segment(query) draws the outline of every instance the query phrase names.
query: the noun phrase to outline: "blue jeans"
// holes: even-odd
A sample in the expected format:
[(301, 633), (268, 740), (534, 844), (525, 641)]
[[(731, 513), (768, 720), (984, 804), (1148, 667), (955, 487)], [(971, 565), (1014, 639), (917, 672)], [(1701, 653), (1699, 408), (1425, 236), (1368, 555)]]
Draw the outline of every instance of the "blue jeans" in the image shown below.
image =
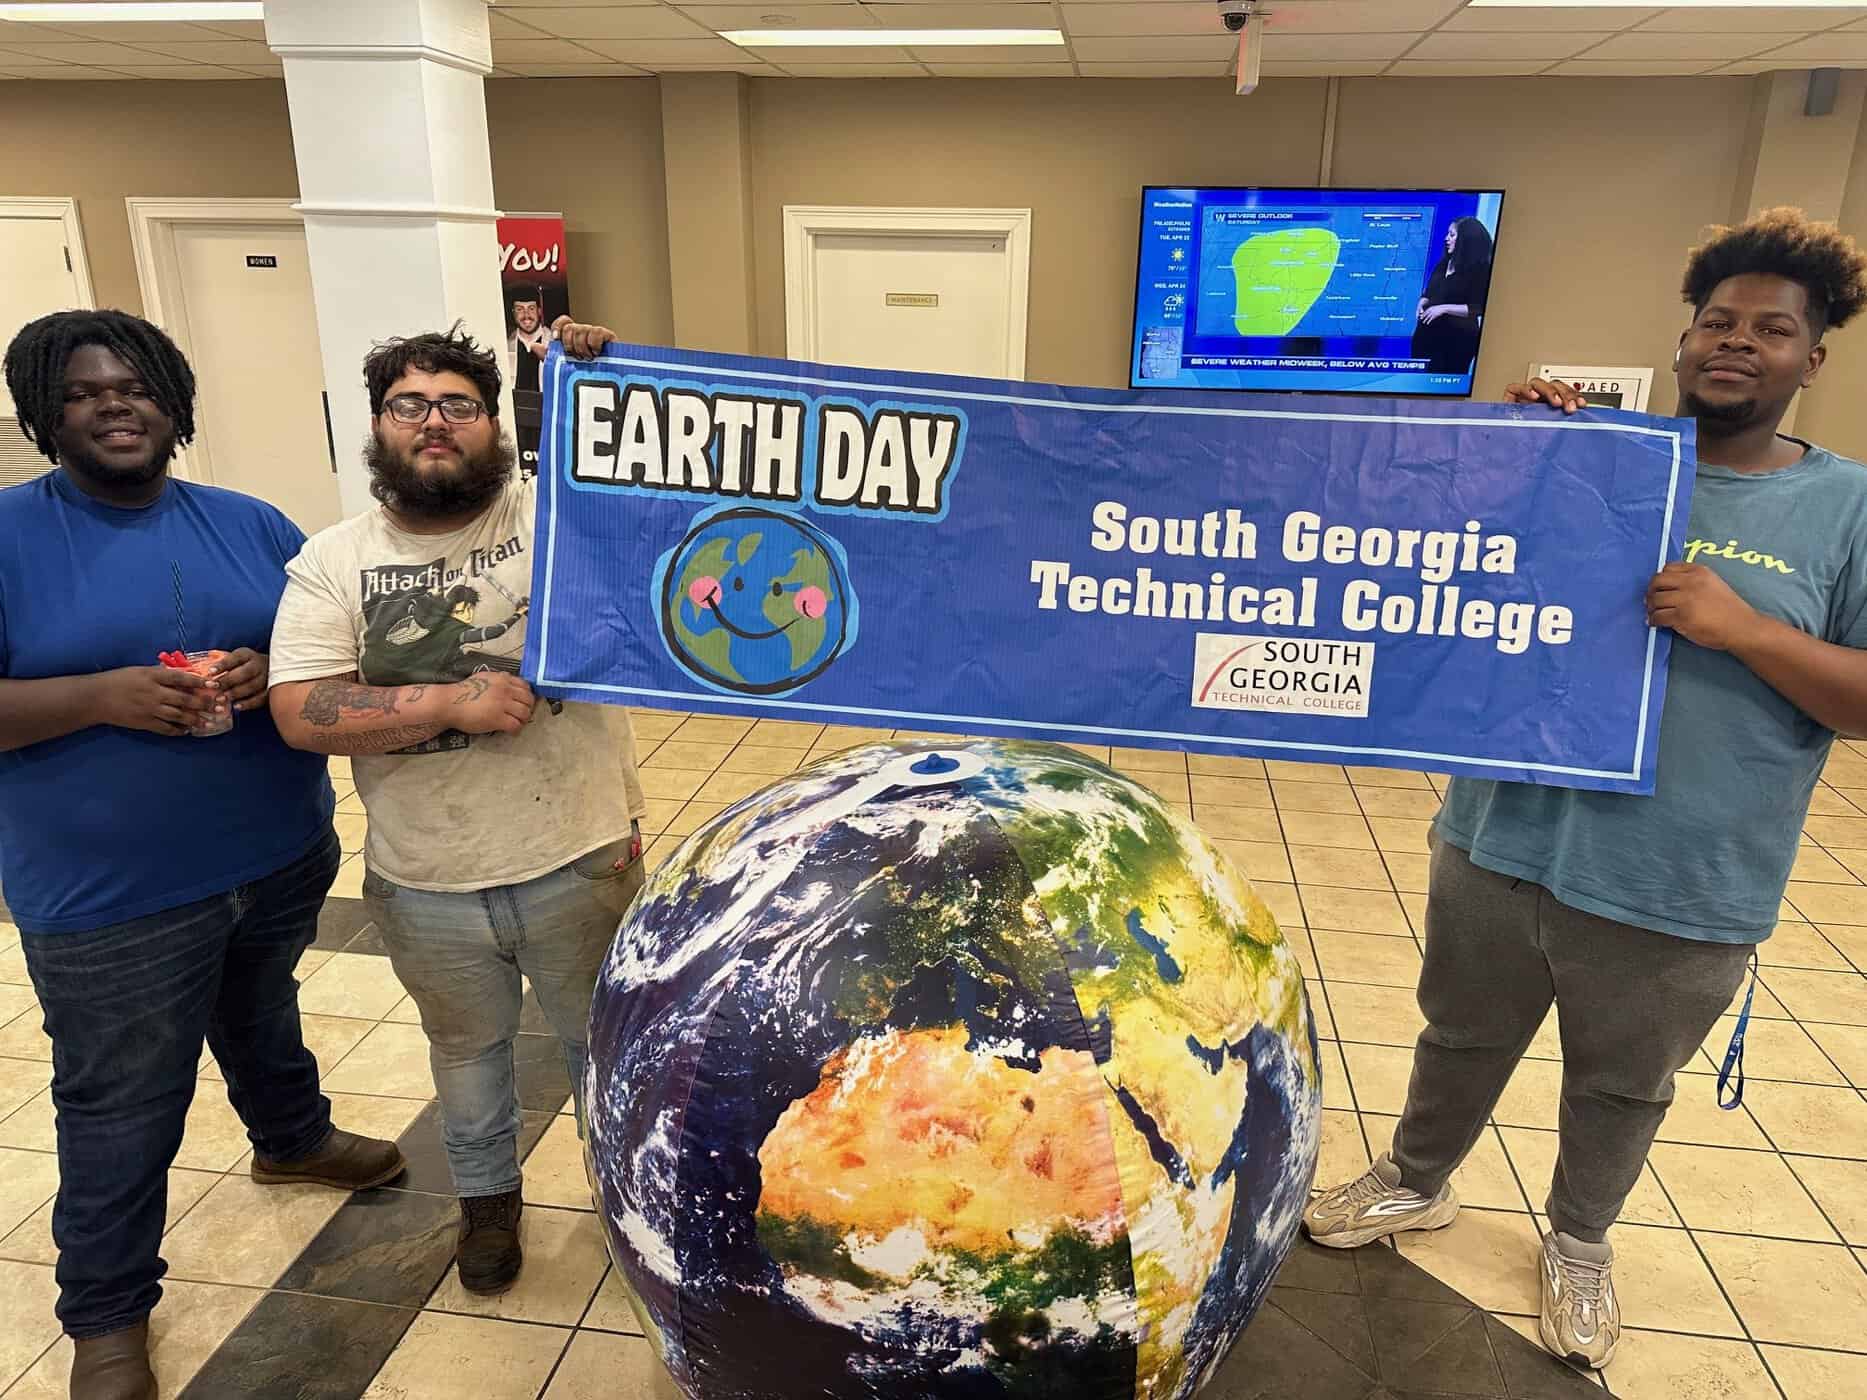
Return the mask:
[(227, 1094), (257, 1152), (274, 1161), (292, 1161), (314, 1153), (331, 1131), (330, 1102), (319, 1092), (317, 1062), (302, 1040), (294, 967), (316, 936), (318, 914), (340, 864), (338, 838), (329, 832), (310, 852), (277, 872), (217, 896), (121, 924), (80, 933), (22, 934), (22, 946), (51, 1042), (60, 1186), (52, 1218), (60, 1296), (56, 1312), (67, 1333), (80, 1341), (135, 1325), (153, 1311), (167, 1267), (158, 1254), (166, 1213), (167, 1172), (182, 1142), (204, 1038), (224, 1073)]
[(533, 881), (466, 892), (429, 892), (399, 886), (370, 870), (362, 888), (398, 976), (419, 1010), (443, 1117), (445, 1146), (456, 1191), (462, 1197), (490, 1196), (517, 1189), (522, 1182), (517, 1147), (520, 1125), (513, 1052), (522, 1010), (522, 975), (530, 979), (546, 1017), (560, 1040), (583, 1130), (582, 1095), (589, 1013), (597, 976), (623, 915), (643, 881), (642, 865), (630, 836)]

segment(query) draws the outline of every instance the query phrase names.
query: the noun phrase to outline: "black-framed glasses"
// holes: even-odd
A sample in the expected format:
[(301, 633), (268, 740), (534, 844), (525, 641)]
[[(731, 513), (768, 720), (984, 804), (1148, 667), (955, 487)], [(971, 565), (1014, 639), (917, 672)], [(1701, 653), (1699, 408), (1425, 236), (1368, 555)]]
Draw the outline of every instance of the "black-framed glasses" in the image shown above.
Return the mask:
[(425, 423), (433, 409), (438, 408), (445, 422), (460, 425), (474, 423), (485, 411), (485, 406), (477, 399), (463, 395), (451, 395), (435, 399), (412, 393), (397, 395), (387, 400), (384, 409), (396, 422), (411, 426)]

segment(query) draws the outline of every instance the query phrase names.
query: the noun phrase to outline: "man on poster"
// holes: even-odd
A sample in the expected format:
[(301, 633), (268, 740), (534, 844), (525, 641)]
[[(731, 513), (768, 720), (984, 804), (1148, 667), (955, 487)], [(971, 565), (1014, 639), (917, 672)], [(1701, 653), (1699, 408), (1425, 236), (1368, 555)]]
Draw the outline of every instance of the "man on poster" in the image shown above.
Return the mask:
[[(1472, 1147), (1553, 1002), (1558, 1012), (1564, 1062), (1559, 1152), (1546, 1206), (1540, 1334), (1549, 1351), (1581, 1366), (1606, 1367), (1622, 1328), (1606, 1236), (1635, 1184), (1674, 1095), (1674, 1080), (1730, 1006), (1758, 944), (1772, 934), (1809, 805), (1836, 732), (1867, 733), (1867, 473), (1860, 464), (1778, 431), (1795, 395), (1814, 381), (1828, 357), (1824, 337), (1867, 307), (1867, 255), (1833, 226), (1780, 209), (1715, 234), (1688, 259), (1683, 292), (1694, 313), (1675, 358), (1682, 412), (1698, 419), (1699, 470), (1684, 555), (1653, 578), (1645, 600), (1650, 624), (1677, 634), (1653, 797), (1455, 779), (1436, 822), (1419, 1002), (1427, 1023), (1417, 1042), (1407, 1102), (1389, 1150), (1362, 1176), (1319, 1195), (1304, 1216), (1312, 1239), (1341, 1249), (1452, 1223), (1460, 1206), (1448, 1180)], [(1572, 413), (1586, 404), (1571, 386), (1539, 379), (1510, 388), (1510, 400)], [(1742, 1097), (1741, 1039), (1725, 1063)]]

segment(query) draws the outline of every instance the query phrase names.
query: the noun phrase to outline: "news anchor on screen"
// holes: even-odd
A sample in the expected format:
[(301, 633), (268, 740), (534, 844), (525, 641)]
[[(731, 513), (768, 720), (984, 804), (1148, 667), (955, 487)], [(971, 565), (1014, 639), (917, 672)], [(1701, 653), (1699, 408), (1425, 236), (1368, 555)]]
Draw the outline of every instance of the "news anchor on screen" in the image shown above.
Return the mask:
[(1480, 319), (1484, 312), (1492, 273), (1493, 241), (1490, 233), (1479, 219), (1466, 216), (1455, 221), (1446, 234), (1445, 252), (1432, 272), (1419, 303), (1417, 328), (1412, 336), (1412, 356), (1426, 360), (1431, 374), (1464, 374), (1472, 369), (1480, 341)]

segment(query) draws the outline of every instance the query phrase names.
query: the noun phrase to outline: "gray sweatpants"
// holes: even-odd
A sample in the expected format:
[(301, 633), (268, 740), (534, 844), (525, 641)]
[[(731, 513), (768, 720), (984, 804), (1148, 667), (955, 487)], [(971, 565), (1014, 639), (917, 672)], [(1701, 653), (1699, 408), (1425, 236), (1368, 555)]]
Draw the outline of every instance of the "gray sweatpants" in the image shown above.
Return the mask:
[(1553, 1226), (1584, 1241), (1601, 1242), (1637, 1181), (1650, 1147), (1674, 1096), (1674, 1074), (1691, 1059), (1741, 986), (1752, 947), (1694, 941), (1628, 926), (1565, 906), (1542, 887), (1481, 870), (1462, 850), (1436, 839), (1432, 860), (1423, 966), (1417, 996), (1427, 1023), (1417, 1042), (1406, 1106), (1395, 1132), (1391, 1154), (1405, 1187), (1435, 1195), (1475, 1142), (1553, 1001), (1557, 1006), (1563, 1058), (1559, 1153), (1545, 1209)]

